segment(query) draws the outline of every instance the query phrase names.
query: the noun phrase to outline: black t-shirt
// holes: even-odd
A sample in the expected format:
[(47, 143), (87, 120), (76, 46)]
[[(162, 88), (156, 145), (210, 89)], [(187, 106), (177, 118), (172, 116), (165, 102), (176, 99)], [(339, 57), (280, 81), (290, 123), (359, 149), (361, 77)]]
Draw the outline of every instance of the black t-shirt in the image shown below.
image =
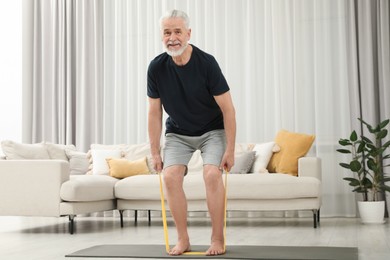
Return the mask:
[(166, 121), (166, 133), (174, 133), (191, 136), (199, 136), (209, 131), (219, 129), (224, 129), (223, 118), (222, 112), (216, 102), (214, 97), (229, 91), (229, 87), (215, 58), (192, 45), (193, 49), (189, 62), (183, 66), (176, 65), (172, 59), (173, 58), (164, 52), (151, 61), (148, 69), (147, 82), (147, 95), (151, 98), (160, 98), (164, 109), (169, 116)]

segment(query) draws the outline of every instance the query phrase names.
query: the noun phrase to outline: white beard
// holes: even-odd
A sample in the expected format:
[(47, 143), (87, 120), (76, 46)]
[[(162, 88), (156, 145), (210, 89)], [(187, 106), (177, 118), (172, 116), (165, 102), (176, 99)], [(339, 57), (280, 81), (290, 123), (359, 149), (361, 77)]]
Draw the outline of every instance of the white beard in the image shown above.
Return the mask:
[(163, 46), (167, 54), (173, 57), (176, 57), (182, 55), (186, 48), (187, 48), (188, 44), (189, 43), (187, 43), (180, 48), (179, 50), (175, 51), (169, 50), (165, 44), (163, 42)]

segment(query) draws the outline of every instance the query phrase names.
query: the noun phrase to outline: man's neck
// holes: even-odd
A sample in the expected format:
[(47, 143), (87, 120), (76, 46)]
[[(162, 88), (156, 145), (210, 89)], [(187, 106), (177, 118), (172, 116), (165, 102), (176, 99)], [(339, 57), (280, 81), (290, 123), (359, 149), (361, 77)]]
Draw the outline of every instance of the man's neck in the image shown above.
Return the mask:
[(191, 57), (192, 51), (192, 47), (189, 43), (188, 45), (184, 51), (181, 55), (172, 57), (172, 59), (176, 65), (181, 66), (182, 66), (186, 65), (189, 61)]

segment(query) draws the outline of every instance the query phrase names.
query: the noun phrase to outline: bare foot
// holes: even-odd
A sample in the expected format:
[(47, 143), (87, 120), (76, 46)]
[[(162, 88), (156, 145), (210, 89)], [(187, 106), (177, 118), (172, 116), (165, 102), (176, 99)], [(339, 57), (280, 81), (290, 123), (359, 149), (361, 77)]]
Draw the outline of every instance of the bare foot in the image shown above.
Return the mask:
[(185, 240), (179, 240), (176, 245), (169, 251), (169, 255), (181, 255), (185, 252), (191, 251), (191, 249), (189, 241)]
[(224, 244), (222, 240), (213, 240), (211, 243), (211, 245), (207, 251), (206, 250), (206, 255), (221, 255), (225, 253), (224, 246)]

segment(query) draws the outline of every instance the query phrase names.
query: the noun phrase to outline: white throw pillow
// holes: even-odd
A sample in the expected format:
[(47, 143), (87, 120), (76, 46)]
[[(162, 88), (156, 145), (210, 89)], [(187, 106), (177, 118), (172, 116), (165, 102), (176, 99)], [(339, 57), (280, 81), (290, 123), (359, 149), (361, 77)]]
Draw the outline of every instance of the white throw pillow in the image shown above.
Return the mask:
[(68, 158), (70, 167), (70, 174), (73, 175), (83, 175), (87, 173), (89, 166), (89, 160), (86, 153), (72, 150), (73, 149), (65, 149), (66, 154)]
[[(116, 144), (112, 145), (98, 144), (92, 144), (90, 145), (90, 149), (87, 153), (87, 157), (89, 160), (89, 169), (87, 172), (88, 176), (89, 175), (93, 174), (93, 169), (94, 165), (93, 164), (93, 160), (91, 152), (93, 150), (120, 150), (121, 152), (121, 157), (125, 156), (124, 155), (124, 151), (127, 145), (125, 144)], [(108, 167), (108, 164), (107, 165)]]
[(263, 143), (259, 144), (256, 144), (253, 149), (256, 153), (255, 160), (250, 171), (250, 172), (257, 173), (268, 173), (267, 167), (273, 153), (273, 148), (275, 144), (276, 143), (272, 141), (272, 142)]
[(13, 160), (34, 159), (51, 159), (49, 154), (44, 144), (43, 143), (29, 144), (20, 143), (8, 140), (5, 140), (1, 142), (2, 149), (8, 161), (9, 160)]
[(109, 168), (108, 164), (106, 160), (108, 158), (114, 158), (118, 159), (122, 157), (122, 151), (120, 150), (91, 150), (91, 154), (93, 163), (92, 174), (95, 175), (108, 175), (109, 173)]

